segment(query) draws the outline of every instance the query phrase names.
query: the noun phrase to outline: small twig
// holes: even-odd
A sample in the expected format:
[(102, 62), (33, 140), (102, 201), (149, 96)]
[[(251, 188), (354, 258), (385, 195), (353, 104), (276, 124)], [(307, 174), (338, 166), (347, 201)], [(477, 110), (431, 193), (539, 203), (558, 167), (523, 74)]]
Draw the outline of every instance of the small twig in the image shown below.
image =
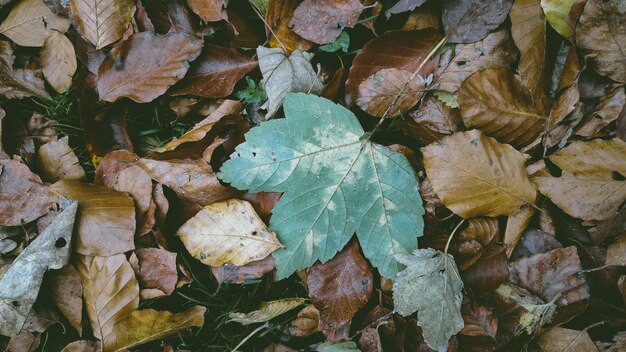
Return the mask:
[(240, 347), (248, 340), (252, 337), (257, 333), (263, 329), (267, 327), (269, 327), (270, 323), (269, 322), (265, 322), (264, 324), (258, 327), (245, 337), (231, 352), (236, 352), (238, 349)]
[(451, 243), (452, 238), (453, 238), (457, 231), (460, 227), (466, 220), (467, 219), (462, 219), (456, 226), (453, 230), (447, 241), (444, 251), (445, 254), (449, 253), (448, 252), (449, 247)]
[(579, 332), (576, 336), (562, 351), (563, 352), (565, 352), (571, 348), (581, 335), (590, 329), (597, 326), (601, 325), (605, 323), (605, 321), (599, 321), (601, 322), (597, 322), (588, 326)]

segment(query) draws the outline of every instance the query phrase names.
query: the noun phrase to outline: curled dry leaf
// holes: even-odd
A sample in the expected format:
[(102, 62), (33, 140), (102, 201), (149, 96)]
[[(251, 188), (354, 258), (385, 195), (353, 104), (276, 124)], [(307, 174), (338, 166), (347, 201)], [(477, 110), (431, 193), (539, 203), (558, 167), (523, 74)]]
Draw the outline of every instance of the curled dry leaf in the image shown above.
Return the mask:
[[(380, 70), (359, 84), (356, 104), (370, 115), (378, 117), (392, 117), (404, 114), (418, 103), (424, 93), (424, 86), (423, 79), (417, 76), (410, 79), (414, 73), (393, 68)], [(393, 108), (386, 114), (387, 110), (393, 103)]]
[(318, 309), (313, 305), (309, 305), (301, 310), (293, 321), (290, 322), (286, 328), (286, 333), (291, 336), (304, 337), (309, 336), (319, 331), (320, 313)]
[(419, 140), (422, 144), (426, 145), (439, 140), (445, 136), (450, 135), (461, 130), (462, 124), (458, 109), (452, 109), (440, 100), (433, 96), (428, 96), (419, 109), (409, 112), (409, 119), (403, 119), (398, 121), (397, 125), (403, 133)]
[(19, 333), (38, 295), (45, 272), (50, 269), (60, 269), (67, 264), (71, 253), (72, 243), (72, 232), (77, 210), (77, 202), (69, 202), (63, 210), (47, 228), (19, 254), (12, 264), (0, 270), (0, 335), (13, 336)]
[(232, 93), (236, 83), (246, 74), (255, 69), (258, 63), (246, 56), (239, 54), (237, 50), (210, 44), (206, 44), (201, 54), (198, 58), (192, 65), (184, 79), (168, 93), (175, 96), (182, 95), (192, 95), (210, 98), (219, 98), (227, 96)]
[(533, 255), (547, 252), (555, 249), (562, 248), (562, 246), (554, 236), (537, 229), (530, 229), (525, 232), (520, 242), (511, 256), (511, 260), (515, 260)]
[(127, 193), (118, 192), (104, 187), (68, 180), (62, 180), (52, 185), (52, 189), (65, 197), (79, 202), (79, 207), (77, 219), (75, 244), (74, 249), (78, 254), (108, 256), (126, 252), (134, 249), (135, 215), (133, 200)]
[(583, 330), (582, 331), (574, 330), (558, 327), (554, 327), (539, 336), (537, 341), (543, 352), (598, 352), (598, 349), (591, 339), (587, 331)]
[(495, 2), (485, 2), (481, 0), (444, 0), (442, 18), (446, 36), (450, 42), (459, 43), (471, 43), (476, 42), (484, 38), (493, 30), (500, 26), (506, 18), (513, 4), (514, 0), (504, 0)]
[(134, 0), (70, 0), (70, 8), (75, 25), (84, 39), (94, 45), (96, 50), (103, 48), (110, 44), (114, 43), (121, 39), (131, 23), (136, 8)]
[(522, 236), (525, 230), (529, 224), (536, 210), (530, 206), (525, 206), (518, 211), (512, 214), (508, 217), (504, 235), (503, 242), (507, 247), (507, 256), (510, 257), (514, 250), (519, 240)]
[(35, 352), (39, 346), (41, 341), (41, 335), (31, 332), (23, 330), (17, 335), (11, 337), (6, 345), (5, 352)]
[(613, 122), (617, 120), (626, 103), (626, 95), (624, 87), (619, 87), (602, 97), (592, 112), (585, 118), (581, 122), (576, 132), (577, 135), (585, 137), (593, 137), (604, 136), (603, 129)]
[(218, 266), (228, 263), (239, 266), (263, 259), (277, 249), (282, 247), (275, 234), (269, 231), (248, 202), (233, 199), (225, 202), (215, 203), (207, 206), (184, 224), (176, 233), (192, 256), (207, 265)]
[(52, 34), (56, 31), (64, 33), (68, 30), (70, 24), (68, 19), (60, 17), (54, 14), (42, 0), (22, 0), (17, 3), (0, 26), (0, 34), (4, 35), (20, 46), (33, 47), (41, 47), (48, 36)]
[(68, 38), (63, 34), (54, 30), (53, 32), (45, 41), (40, 53), (40, 62), (44, 76), (48, 82), (54, 89), (58, 93), (63, 93), (69, 89), (72, 83), (72, 79), (77, 67), (76, 55), (72, 44)]
[(269, 106), (266, 119), (272, 117), (280, 108), (288, 92), (300, 92), (318, 94), (322, 91), (323, 87), (322, 81), (311, 65), (310, 61), (311, 57), (308, 53), (296, 50), (288, 56), (279, 48), (273, 48), (258, 47), (257, 52), (259, 63), (259, 67), (263, 76), (263, 85), (267, 93), (269, 102)]
[(63, 138), (48, 142), (40, 147), (36, 154), (35, 159), (38, 171), (44, 181), (49, 182), (55, 182), (62, 179), (71, 180), (81, 180), (85, 178), (85, 173), (77, 156), (69, 145), (69, 138), (66, 136)]
[(505, 68), (491, 68), (476, 73), (468, 77), (463, 83), (457, 93), (462, 118), (465, 125), (468, 129), (477, 128), (487, 135), (497, 139), (501, 142), (510, 144), (517, 148), (523, 147), (532, 143), (543, 130), (546, 118), (541, 109), (534, 104), (533, 98), (517, 76)]
[(195, 60), (200, 53), (203, 43), (198, 37), (185, 33), (172, 33), (161, 35), (150, 32), (142, 32), (133, 35), (113, 48), (98, 69), (98, 78), (97, 87), (100, 99), (106, 101), (113, 102), (120, 98), (125, 97), (140, 103), (150, 102), (164, 93), (171, 86), (184, 77), (189, 67), (189, 62)]
[(553, 321), (555, 316), (557, 307), (553, 302), (545, 302), (525, 289), (519, 287), (509, 283), (503, 283), (495, 292), (496, 304), (504, 307), (503, 310), (506, 314), (501, 314), (499, 318), (498, 335), (498, 339), (505, 339), (502, 335), (506, 335), (509, 340), (514, 336), (518, 336), (523, 334), (532, 336), (541, 327)]
[(123, 320), (133, 311), (137, 309), (139, 302), (139, 287), (133, 269), (123, 253), (106, 257), (98, 257), (79, 255), (77, 259), (77, 268), (81, 277), (85, 307), (94, 336), (103, 342), (105, 346), (116, 340), (117, 334), (115, 330), (116, 323)]
[(626, 48), (626, 7), (621, 0), (588, 0), (576, 28), (576, 45), (591, 56), (592, 66), (597, 72), (621, 83), (626, 83)]
[(210, 22), (214, 22), (222, 20), (227, 20), (228, 16), (226, 10), (229, 0), (187, 0), (187, 2), (192, 11), (200, 17), (203, 21)]
[(50, 283), (52, 300), (67, 319), (72, 327), (82, 334), (82, 312), (83, 308), (82, 293), (83, 295), (81, 280), (79, 273), (73, 265), (69, 264), (59, 270), (52, 273)]
[(45, 98), (50, 98), (43, 85), (35, 79), (29, 79), (38, 77), (25, 75), (22, 71), (13, 69), (14, 58), (12, 44), (8, 41), (0, 40), (0, 94), (9, 99), (19, 99), (32, 96), (36, 96)]
[(373, 287), (373, 276), (370, 266), (360, 253), (360, 248), (356, 241), (352, 241), (340, 252), (336, 254), (334, 258), (325, 263), (316, 263), (307, 270), (307, 284), (310, 298), (314, 305), (319, 311), (319, 329), (331, 340), (334, 330), (350, 322), (352, 318), (368, 301), (371, 295)]
[(247, 313), (230, 313), (229, 317), (231, 321), (237, 322), (243, 325), (248, 325), (256, 323), (260, 323), (268, 321), (293, 309), (301, 305), (305, 302), (305, 298), (286, 298), (288, 299), (283, 299), (266, 302), (261, 303), (257, 310)]
[(229, 199), (237, 195), (237, 191), (229, 187), (221, 185), (211, 167), (205, 160), (201, 159), (191, 161), (187, 160), (157, 160), (142, 158), (137, 163), (148, 175), (158, 182), (163, 184), (176, 192), (178, 196), (200, 204), (205, 205)]
[(508, 145), (499, 143), (494, 139), (486, 136), (476, 129), (468, 132), (458, 132), (426, 147), (422, 148), (425, 169), (434, 190), (446, 207), (464, 218), (470, 218), (478, 216), (490, 216), (509, 215), (515, 213), (524, 203), (534, 203), (537, 193), (526, 172), (524, 155)]
[(104, 352), (122, 351), (148, 342), (158, 340), (174, 334), (178, 331), (192, 327), (202, 327), (204, 324), (204, 314), (207, 308), (199, 306), (194, 306), (182, 312), (175, 314), (168, 311), (157, 311), (153, 309), (134, 310), (125, 318), (117, 322), (108, 338), (103, 341), (104, 348)]
[[(359, 87), (362, 82), (379, 71), (388, 68), (393, 68), (413, 72), (421, 65), (430, 52), (438, 43), (442, 37), (437, 31), (429, 29), (425, 30), (388, 31), (365, 44), (362, 49), (356, 56), (349, 71), (346, 83), (346, 104), (349, 106), (356, 102)], [(418, 73), (423, 77), (427, 77), (435, 70), (436, 61), (431, 61), (423, 66)]]
[(539, 174), (533, 178), (541, 193), (547, 196), (560, 208), (572, 216), (586, 220), (606, 220), (616, 215), (621, 205), (626, 199), (626, 181), (624, 177), (626, 173), (626, 142), (619, 139), (605, 140), (596, 139), (588, 142), (577, 141), (549, 156), (550, 161), (563, 171), (559, 177), (554, 177), (544, 173)]
[(136, 254), (139, 261), (139, 269), (137, 277), (141, 287), (149, 289), (158, 289), (166, 295), (170, 295), (174, 290), (178, 280), (176, 261), (177, 254), (160, 248), (143, 248), (136, 251)]
[(275, 262), (273, 256), (268, 256), (261, 260), (252, 262), (243, 266), (236, 266), (228, 264), (218, 267), (211, 267), (212, 272), (216, 280), (220, 284), (225, 282), (228, 283), (240, 284), (250, 280), (254, 280), (262, 278), (265, 275), (271, 272), (275, 269)]
[(365, 8), (359, 0), (331, 0), (327, 1), (309, 0), (304, 0), (296, 9), (289, 23), (294, 32), (303, 38), (318, 44), (325, 44), (333, 42), (341, 33), (345, 27), (352, 28), (356, 23), (361, 13)]
[(300, 5), (300, 1), (296, 0), (276, 0), (270, 1), (265, 15), (266, 27), (266, 32), (270, 48), (282, 48), (289, 53), (297, 49), (304, 51), (309, 50), (314, 44), (296, 34), (289, 25), (296, 9)]

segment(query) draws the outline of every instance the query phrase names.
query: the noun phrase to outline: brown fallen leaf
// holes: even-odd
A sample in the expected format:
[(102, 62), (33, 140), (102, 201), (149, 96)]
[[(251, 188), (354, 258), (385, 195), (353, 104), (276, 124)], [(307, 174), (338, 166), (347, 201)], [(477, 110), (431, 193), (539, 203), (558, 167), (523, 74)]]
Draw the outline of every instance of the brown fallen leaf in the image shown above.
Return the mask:
[(591, 57), (592, 66), (600, 75), (605, 75), (614, 80), (622, 83), (626, 83), (626, 57), (625, 53), (626, 31), (626, 11), (624, 11), (623, 4), (618, 0), (590, 0), (586, 2), (584, 10), (576, 27), (576, 45)]
[(579, 331), (558, 327), (554, 327), (540, 335), (537, 341), (543, 352), (597, 352), (598, 350), (586, 330)]
[(576, 131), (576, 135), (587, 137), (602, 137), (607, 133), (602, 131), (610, 124), (617, 120), (626, 103), (626, 94), (623, 87), (618, 87), (600, 99), (600, 100), (591, 113), (585, 118), (583, 120)]
[(41, 340), (41, 335), (27, 331), (21, 331), (19, 334), (10, 338), (6, 346), (6, 352), (32, 352), (36, 351), (40, 344)]
[(100, 341), (77, 340), (65, 346), (61, 352), (98, 352), (102, 351), (102, 345)]
[(118, 192), (104, 187), (68, 180), (62, 180), (52, 185), (52, 189), (67, 198), (79, 201), (79, 208), (77, 218), (75, 244), (74, 249), (78, 254), (108, 256), (126, 252), (134, 249), (135, 215), (133, 200), (127, 193)]
[(626, 198), (626, 182), (624, 176), (626, 172), (626, 142), (619, 139), (605, 140), (596, 139), (588, 142), (577, 141), (549, 156), (550, 161), (563, 171), (559, 177), (542, 174), (533, 177), (533, 181), (537, 184), (539, 191), (548, 197), (560, 208), (572, 216), (586, 220), (606, 220), (616, 215), (620, 207)]
[(507, 220), (505, 231), (503, 238), (503, 242), (507, 247), (507, 257), (510, 257), (532, 218), (535, 213), (535, 209), (530, 206), (520, 208), (520, 210), (510, 215)]
[(332, 259), (325, 263), (316, 263), (307, 270), (307, 284), (311, 301), (320, 312), (319, 328), (328, 338), (332, 340), (334, 330), (350, 322), (355, 313), (366, 304), (371, 295), (373, 287), (373, 275), (370, 266), (360, 253), (360, 247), (356, 241), (351, 241), (342, 251), (337, 253)]
[(330, 0), (326, 1), (310, 0), (304, 0), (295, 10), (289, 25), (295, 33), (303, 38), (318, 44), (326, 44), (335, 41), (345, 27), (352, 28), (356, 23), (361, 13), (365, 8), (359, 0)]
[(228, 19), (226, 8), (228, 4), (229, 0), (187, 0), (187, 2), (192, 11), (200, 17), (203, 21), (210, 22), (214, 22)]
[(201, 159), (191, 161), (187, 160), (157, 160), (141, 158), (137, 163), (150, 177), (175, 191), (178, 196), (200, 204), (205, 205), (229, 199), (237, 195), (238, 191), (232, 188), (221, 185), (211, 167), (205, 160)]
[(506, 68), (490, 68), (473, 74), (464, 81), (457, 93), (462, 118), (465, 125), (468, 129), (480, 129), (483, 133), (497, 139), (501, 142), (510, 144), (517, 148), (524, 147), (532, 143), (542, 131), (546, 120), (546, 116), (539, 107), (534, 104), (532, 97), (519, 78)]
[(468, 224), (466, 228), (461, 231), (455, 241), (455, 247), (458, 254), (457, 260), (460, 271), (464, 271), (473, 265), (481, 258), (486, 247), (490, 245), (494, 239), (499, 237), (499, 226), (497, 218), (481, 217), (468, 219)]
[(73, 45), (65, 35), (54, 30), (53, 33), (45, 40), (40, 53), (40, 62), (44, 76), (48, 82), (54, 89), (58, 93), (63, 93), (69, 89), (72, 83), (72, 78), (77, 68), (76, 56)]
[(9, 99), (19, 99), (32, 96), (41, 97), (48, 100), (50, 97), (46, 91), (43, 83), (38, 80), (39, 77), (35, 75), (29, 75), (22, 71), (13, 68), (15, 58), (13, 54), (13, 48), (10, 41), (0, 40), (0, 94)]
[(82, 334), (82, 317), (83, 305), (82, 296), (83, 292), (82, 288), (81, 279), (78, 271), (71, 263), (52, 273), (50, 281), (50, 288), (52, 300), (67, 319), (72, 327)]
[(514, 0), (505, 0), (494, 3), (477, 0), (443, 0), (443, 7), (442, 20), (446, 35), (449, 41), (455, 43), (470, 43), (478, 41), (487, 36), (489, 32), (500, 26), (507, 16), (513, 4)]
[(486, 136), (476, 129), (466, 132), (458, 132), (426, 147), (422, 148), (425, 169), (434, 190), (446, 207), (464, 218), (470, 218), (478, 216), (489, 216), (510, 215), (517, 211), (524, 203), (533, 203), (536, 197), (536, 191), (529, 179), (524, 165), (525, 161), (524, 155), (508, 145), (499, 143), (495, 139)]
[(41, 146), (36, 153), (35, 160), (39, 174), (44, 181), (53, 183), (62, 179), (71, 180), (83, 180), (86, 176), (78, 158), (72, 149), (69, 145), (69, 139), (66, 135), (65, 137), (49, 142)]
[(100, 49), (105, 47), (120, 40), (131, 23), (136, 8), (133, 0), (70, 0), (70, 7), (75, 27), (78, 29), (83, 38), (95, 46), (95, 49)]
[(77, 258), (77, 267), (82, 283), (85, 308), (94, 336), (106, 344), (117, 336), (115, 325), (126, 318), (129, 314), (137, 309), (139, 302), (139, 286), (132, 268), (124, 254), (118, 254), (106, 257), (96, 257), (80, 255)]
[(546, 252), (563, 247), (554, 236), (537, 229), (530, 229), (525, 232), (510, 258), (512, 260), (516, 260), (525, 257)]
[(507, 281), (508, 277), (508, 271), (506, 251), (506, 247), (492, 242), (482, 251), (478, 260), (470, 267), (462, 273), (463, 280), (466, 286), (471, 288), (478, 293), (484, 293), (495, 290), (503, 283)]
[(177, 254), (160, 248), (143, 248), (136, 251), (136, 254), (139, 261), (139, 272), (137, 276), (139, 283), (142, 288), (151, 288), (158, 289), (166, 295), (170, 295), (175, 288), (178, 278), (176, 263)]
[(308, 51), (314, 44), (298, 35), (290, 28), (289, 24), (294, 14), (294, 12), (300, 3), (298, 0), (275, 0), (270, 2), (265, 15), (266, 29), (266, 33), (270, 48), (282, 48), (288, 53), (298, 49), (302, 51)]
[(493, 309), (487, 306), (479, 304), (475, 302), (470, 302), (462, 306), (462, 314), (465, 325), (459, 334), (467, 336), (487, 336), (495, 341), (498, 327), (498, 319), (494, 314)]
[(320, 318), (318, 309), (313, 305), (309, 305), (301, 310), (293, 321), (290, 322), (285, 329), (285, 333), (291, 336), (304, 337), (309, 336), (319, 331), (319, 324)]
[(218, 283), (218, 284), (227, 283), (240, 284), (245, 282), (248, 280), (254, 280), (262, 278), (265, 275), (271, 272), (275, 269), (275, 262), (273, 256), (270, 255), (261, 260), (252, 262), (242, 266), (236, 266), (229, 264), (217, 267), (211, 267), (212, 273)]
[(176, 234), (181, 240), (191, 255), (206, 265), (215, 266), (220, 266), (227, 263), (240, 266), (255, 261), (263, 259), (282, 246), (274, 233), (269, 231), (248, 202), (241, 200), (232, 199), (228, 201), (208, 205), (202, 210), (180, 227)]
[[(350, 106), (356, 102), (359, 85), (369, 77), (383, 69), (394, 68), (411, 72), (417, 69), (428, 54), (438, 43), (442, 37), (437, 31), (430, 29), (425, 30), (389, 31), (365, 44), (362, 49), (355, 57), (349, 71), (346, 83), (346, 105)], [(432, 60), (421, 68), (419, 74), (423, 77), (427, 77), (435, 70), (436, 61)]]
[(97, 89), (101, 100), (113, 102), (120, 98), (125, 97), (140, 103), (150, 102), (164, 93), (171, 86), (184, 77), (189, 67), (189, 62), (195, 60), (200, 53), (203, 43), (198, 37), (185, 33), (172, 33), (161, 35), (150, 32), (142, 32), (133, 35), (129, 38), (115, 46), (100, 66), (98, 72)]
[[(404, 114), (419, 102), (425, 90), (423, 79), (417, 76), (412, 79), (412, 72), (392, 68), (380, 70), (359, 84), (356, 104), (364, 111), (373, 116), (380, 117), (392, 117)], [(394, 104), (392, 109), (386, 115), (387, 109)]]
[(622, 235), (617, 238), (614, 242), (609, 245), (607, 249), (606, 260), (606, 265), (611, 265), (626, 266), (626, 235)]
[(256, 68), (258, 64), (256, 60), (253, 60), (246, 56), (239, 54), (237, 50), (210, 44), (206, 44), (201, 54), (198, 58), (192, 65), (184, 79), (168, 93), (175, 96), (182, 95), (192, 95), (210, 98), (221, 98), (227, 96), (232, 93), (235, 85), (243, 76)]
[(0, 226), (19, 226), (30, 222), (48, 213), (49, 209), (53, 208), (58, 200), (58, 196), (46, 185), (42, 183), (41, 179), (35, 174), (31, 172), (27, 166), (15, 160), (0, 160)]
[(48, 36), (52, 34), (56, 31), (64, 33), (68, 30), (70, 24), (68, 19), (60, 17), (54, 14), (42, 0), (23, 0), (16, 4), (0, 26), (0, 34), (4, 35), (20, 46), (33, 47), (41, 47)]
[(409, 119), (403, 119), (397, 122), (398, 128), (405, 134), (419, 140), (423, 145), (427, 145), (431, 143), (439, 140), (445, 136), (450, 135), (461, 130), (462, 124), (458, 109), (452, 109), (440, 100), (431, 95), (426, 98), (419, 109), (412, 111), (408, 114)]

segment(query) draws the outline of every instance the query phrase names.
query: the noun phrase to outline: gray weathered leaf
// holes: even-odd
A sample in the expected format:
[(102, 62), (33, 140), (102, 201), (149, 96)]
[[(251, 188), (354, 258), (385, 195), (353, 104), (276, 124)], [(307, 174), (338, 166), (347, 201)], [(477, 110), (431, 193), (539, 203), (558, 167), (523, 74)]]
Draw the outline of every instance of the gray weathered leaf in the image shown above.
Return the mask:
[(446, 351), (449, 338), (463, 328), (464, 322), (461, 314), (462, 292), (463, 284), (452, 256), (430, 248), (414, 250), (413, 255), (397, 255), (396, 260), (408, 266), (404, 271), (400, 272), (393, 286), (394, 309), (404, 317), (418, 311), (418, 324), (422, 327), (424, 340), (430, 347), (441, 352)]

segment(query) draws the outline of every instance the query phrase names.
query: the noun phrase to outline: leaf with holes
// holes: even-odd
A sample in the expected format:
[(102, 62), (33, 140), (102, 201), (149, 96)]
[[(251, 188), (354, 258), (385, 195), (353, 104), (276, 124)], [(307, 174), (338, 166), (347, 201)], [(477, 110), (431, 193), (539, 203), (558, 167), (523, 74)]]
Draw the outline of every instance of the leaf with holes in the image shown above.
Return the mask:
[(278, 234), (279, 239), (286, 248), (273, 253), (276, 260), (278, 277), (285, 278), (297, 270), (309, 267), (317, 260), (325, 262), (332, 258), (356, 232), (365, 255), (384, 277), (393, 277), (401, 268), (394, 258), (394, 254), (407, 254), (417, 248), (417, 237), (422, 236), (423, 222), (421, 217), (424, 212), (418, 190), (418, 182), (413, 169), (404, 155), (361, 138), (365, 133), (355, 116), (349, 110), (326, 99), (306, 94), (289, 94), (284, 104), (286, 119), (267, 121), (246, 134), (246, 143), (237, 147), (236, 152), (222, 167), (218, 177), (235, 187), (255, 192), (270, 191), (286, 192), (275, 206), (269, 228)]

